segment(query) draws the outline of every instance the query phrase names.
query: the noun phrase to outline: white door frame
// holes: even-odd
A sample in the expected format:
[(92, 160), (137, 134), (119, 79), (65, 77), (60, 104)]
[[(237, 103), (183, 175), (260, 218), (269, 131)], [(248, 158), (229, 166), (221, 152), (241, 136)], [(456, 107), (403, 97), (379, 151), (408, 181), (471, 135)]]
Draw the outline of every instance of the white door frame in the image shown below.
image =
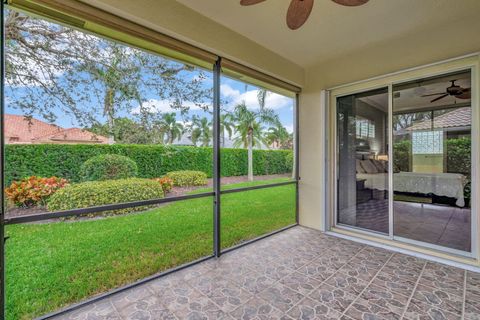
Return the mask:
[[(329, 222), (325, 230), (342, 229), (376, 238), (381, 242), (385, 240), (392, 240), (417, 247), (430, 249), (434, 252), (440, 252), (463, 257), (478, 259), (479, 255), (478, 235), (479, 225), (478, 215), (480, 194), (480, 168), (474, 164), (480, 163), (480, 133), (479, 72), (479, 55), (475, 54), (428, 65), (401, 71), (387, 75), (337, 87), (327, 90), (326, 101), (327, 109), (327, 137), (328, 143), (326, 147), (327, 156), (331, 160), (325, 173), (328, 183), (326, 199), (328, 199), (325, 221)], [(349, 226), (337, 224), (337, 193), (338, 159), (336, 108), (338, 98), (357, 93), (383, 88), (388, 88), (389, 101), (388, 110), (388, 153), (389, 159), (393, 159), (393, 133), (392, 129), (393, 117), (393, 94), (392, 89), (394, 85), (424, 78), (437, 76), (470, 69), (472, 93), (471, 99), (472, 119), (471, 137), (472, 141), (472, 160), (471, 223), (471, 252), (466, 252), (427, 243), (404, 238), (393, 235), (393, 161), (389, 161), (389, 234), (381, 234), (376, 232)]]

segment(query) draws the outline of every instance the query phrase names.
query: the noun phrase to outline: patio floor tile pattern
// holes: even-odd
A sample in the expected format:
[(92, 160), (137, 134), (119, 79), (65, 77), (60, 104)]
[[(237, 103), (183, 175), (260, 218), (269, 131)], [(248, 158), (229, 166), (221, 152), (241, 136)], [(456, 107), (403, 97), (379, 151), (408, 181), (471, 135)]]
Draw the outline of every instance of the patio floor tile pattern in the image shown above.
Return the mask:
[(451, 319), (480, 320), (480, 274), (365, 245), (326, 235), (304, 227), (295, 227), (223, 255), (220, 259), (212, 259), (96, 302), (56, 318), (70, 320), (113, 319), (215, 319), (270, 320), (313, 319), (372, 320), (380, 319), (433, 320)]

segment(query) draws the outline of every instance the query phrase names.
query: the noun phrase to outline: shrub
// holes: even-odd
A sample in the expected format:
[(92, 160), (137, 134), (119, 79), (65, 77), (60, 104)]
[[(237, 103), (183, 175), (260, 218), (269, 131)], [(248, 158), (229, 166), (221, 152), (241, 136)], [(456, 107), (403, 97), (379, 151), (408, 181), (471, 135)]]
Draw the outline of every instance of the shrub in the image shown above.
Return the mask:
[(167, 173), (166, 177), (170, 178), (175, 186), (185, 187), (188, 186), (201, 186), (207, 184), (207, 177), (206, 173), (199, 171), (184, 170), (182, 171), (175, 171)]
[(172, 179), (168, 177), (164, 177), (160, 178), (155, 178), (154, 180), (159, 183), (160, 183), (164, 192), (165, 193), (169, 193), (172, 189), (174, 184)]
[[(161, 185), (155, 181), (148, 179), (131, 178), (127, 179), (122, 179), (102, 181), (91, 181), (70, 185), (60, 190), (50, 197), (47, 207), (49, 211), (57, 211), (81, 208), (104, 205), (154, 199), (163, 198), (164, 194)], [(108, 211), (103, 213), (107, 215), (112, 214), (119, 214), (144, 210), (149, 207), (139, 207)]]
[(135, 177), (137, 176), (138, 172), (137, 164), (131, 159), (125, 156), (112, 154), (108, 154), (104, 155), (99, 155), (91, 158), (84, 162), (80, 169), (80, 173), (83, 181), (96, 181), (120, 179)]
[(411, 150), (412, 148), (410, 140), (403, 140), (393, 144), (393, 157), (394, 159), (393, 164), (394, 172), (406, 171), (406, 172), (410, 171), (410, 164)]
[(447, 139), (446, 143), (447, 149), (447, 172), (457, 173), (461, 173), (467, 176), (471, 176), (471, 138), (458, 138), (456, 139)]
[(68, 185), (68, 180), (56, 177), (51, 177), (49, 178), (32, 176), (19, 181), (14, 181), (9, 187), (5, 189), (5, 193), (8, 199), (17, 206), (30, 207), (38, 204), (45, 205), (48, 198), (58, 190)]
[[(28, 145), (10, 144), (5, 146), (5, 176), (7, 183), (33, 175), (40, 176), (55, 176), (65, 178), (72, 182), (81, 182), (80, 168), (84, 162), (95, 156), (105, 154), (116, 154), (126, 156), (135, 161), (138, 167), (138, 177), (145, 178), (154, 178), (163, 176), (168, 172), (182, 170), (195, 170), (207, 173), (208, 178), (212, 176), (212, 148), (181, 146), (149, 145), (95, 144), (34, 144)], [(285, 158), (292, 151), (282, 150), (254, 150), (254, 171), (256, 175), (273, 174), (279, 174), (291, 172), (291, 167), (286, 167)], [(241, 149), (221, 148), (221, 176), (238, 176), (247, 174), (247, 150)]]
[(285, 166), (291, 170), (289, 171), (293, 171), (294, 155), (293, 151), (292, 153), (291, 151), (290, 153), (286, 155), (285, 160)]

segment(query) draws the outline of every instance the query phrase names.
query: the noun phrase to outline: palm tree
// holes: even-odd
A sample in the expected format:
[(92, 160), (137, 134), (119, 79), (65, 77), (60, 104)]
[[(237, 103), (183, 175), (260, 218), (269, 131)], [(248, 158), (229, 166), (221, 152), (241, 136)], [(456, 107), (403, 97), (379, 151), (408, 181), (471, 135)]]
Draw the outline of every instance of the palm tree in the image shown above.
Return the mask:
[(288, 132), (284, 126), (279, 123), (277, 125), (269, 128), (265, 134), (265, 138), (269, 146), (273, 146), (275, 148), (286, 149), (290, 149), (292, 146), (293, 135)]
[(176, 140), (174, 139), (180, 140), (184, 132), (184, 125), (176, 121), (176, 115), (173, 111), (172, 113), (164, 113), (160, 122), (160, 128), (166, 135), (166, 144), (172, 144)]
[(262, 124), (277, 125), (279, 121), (278, 116), (272, 109), (266, 108), (262, 108), (257, 111), (249, 110), (244, 102), (235, 106), (235, 108), (231, 116), (235, 124), (235, 131), (237, 135), (234, 141), (234, 147), (238, 147), (242, 146), (248, 149), (248, 180), (253, 182), (253, 147), (262, 145), (266, 145), (265, 137), (262, 132)]
[(212, 122), (205, 117), (201, 118), (195, 117), (192, 121), (192, 125), (190, 126), (191, 134), (191, 140), (195, 147), (197, 144), (199, 141), (203, 147), (208, 147), (212, 138)]
[(260, 109), (261, 109), (265, 108), (267, 95), (268, 95), (268, 91), (265, 89), (262, 88), (257, 91), (257, 99), (259, 103)]
[(232, 118), (231, 114), (226, 113), (228, 114), (221, 114), (220, 119), (220, 127), (221, 143), (221, 147), (225, 147), (225, 136), (226, 132), (228, 134), (228, 138), (231, 139), (234, 128), (234, 124), (231, 120)]

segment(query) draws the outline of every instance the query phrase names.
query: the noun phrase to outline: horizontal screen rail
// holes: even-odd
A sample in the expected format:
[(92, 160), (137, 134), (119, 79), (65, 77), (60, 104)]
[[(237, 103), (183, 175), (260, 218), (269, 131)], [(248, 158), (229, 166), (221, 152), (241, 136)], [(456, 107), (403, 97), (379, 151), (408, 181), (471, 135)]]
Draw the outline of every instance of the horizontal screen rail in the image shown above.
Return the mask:
[[(215, 191), (182, 196), (167, 198), (156, 199), (114, 204), (68, 210), (20, 216), (8, 218), (8, 217), (4, 219), (4, 224), (7, 225), (27, 223), (59, 218), (66, 217), (71, 217), (113, 210), (118, 210), (132, 208), (142, 206), (152, 205), (173, 202), (192, 199), (214, 196)], [(278, 183), (261, 185), (220, 191), (221, 194), (227, 194), (253, 190), (277, 187), (287, 185), (297, 184), (299, 181), (289, 181)]]
[(215, 192), (205, 192), (207, 193), (202, 193), (182, 196), (138, 201), (125, 203), (113, 204), (91, 207), (60, 211), (28, 215), (9, 218), (4, 218), (4, 224), (6, 225), (26, 223), (65, 217), (70, 217), (93, 213), (102, 212), (112, 210), (117, 210), (137, 207), (151, 205), (173, 202), (192, 199), (215, 196)]
[(299, 182), (296, 180), (291, 180), (293, 181), (289, 181), (277, 183), (267, 184), (255, 186), (239, 188), (232, 189), (226, 190), (222, 190), (221, 189), (220, 194), (225, 194), (241, 192), (246, 191), (261, 189), (270, 188), (288, 185), (296, 184)]

